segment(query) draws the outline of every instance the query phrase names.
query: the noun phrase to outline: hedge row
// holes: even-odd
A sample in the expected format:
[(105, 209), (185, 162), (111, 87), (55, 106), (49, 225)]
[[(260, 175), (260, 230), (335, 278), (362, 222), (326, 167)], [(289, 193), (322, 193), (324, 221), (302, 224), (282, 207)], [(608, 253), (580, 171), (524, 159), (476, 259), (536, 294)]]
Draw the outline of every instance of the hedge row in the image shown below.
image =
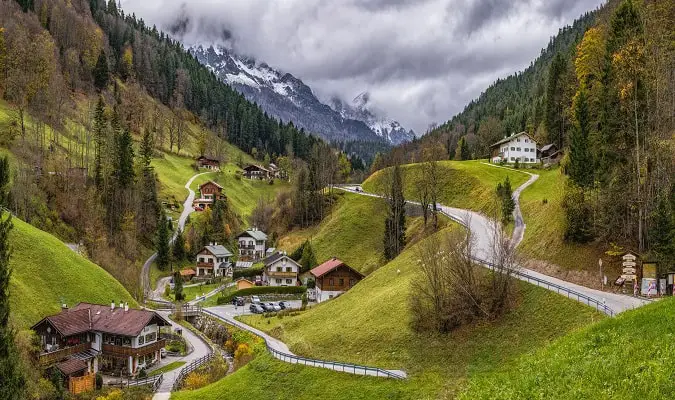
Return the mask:
[(219, 297), (217, 301), (218, 304), (227, 304), (231, 303), (234, 297), (268, 294), (302, 294), (306, 292), (307, 288), (304, 286), (257, 286), (255, 287), (247, 288), (232, 292), (227, 295)]
[(262, 275), (263, 271), (262, 267), (258, 268), (248, 268), (244, 269), (234, 270), (233, 275), (233, 279), (236, 280), (240, 278), (252, 278), (259, 275)]

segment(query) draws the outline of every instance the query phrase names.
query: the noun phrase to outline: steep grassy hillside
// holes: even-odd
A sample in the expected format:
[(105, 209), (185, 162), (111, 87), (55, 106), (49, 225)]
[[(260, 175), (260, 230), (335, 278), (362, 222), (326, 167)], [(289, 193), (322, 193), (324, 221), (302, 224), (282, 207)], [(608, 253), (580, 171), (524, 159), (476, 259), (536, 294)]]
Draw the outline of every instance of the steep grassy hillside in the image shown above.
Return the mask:
[(408, 301), (411, 281), (416, 278), (417, 257), (413, 246), (393, 261), (374, 272), (348, 292), (335, 300), (321, 304), (298, 316), (280, 318), (245, 317), (246, 322), (268, 331), (282, 339), (298, 354), (333, 360), (366, 364), (391, 369), (405, 369), (410, 375), (405, 388), (409, 398), (434, 398), (453, 395), (467, 378), (484, 374), (511, 365), (519, 357), (545, 345), (554, 339), (603, 317), (587, 307), (558, 295), (524, 283), (520, 284), (516, 309), (498, 320), (460, 329), (447, 336), (440, 336), (419, 334), (410, 329)]
[[(303, 230), (294, 231), (279, 240), (279, 248), (291, 253), (305, 240), (310, 239), (318, 262), (320, 263), (332, 257), (337, 257), (366, 275), (384, 264), (383, 254), (384, 248), (384, 223), (386, 216), (386, 205), (384, 200), (340, 191), (336, 191), (338, 200), (331, 213), (318, 226)], [(410, 243), (424, 235), (423, 221), (421, 217), (408, 217), (407, 222), (407, 237)], [(440, 218), (441, 227), (449, 222), (444, 218)]]
[[(526, 229), (524, 239), (521, 243), (520, 248), (528, 257), (553, 263), (567, 270), (576, 271), (597, 271), (597, 259), (603, 255), (602, 249), (591, 244), (581, 245), (564, 241), (565, 215), (562, 206), (566, 176), (562, 174), (558, 168), (549, 170), (538, 170), (534, 172), (540, 175), (539, 179), (521, 193), (521, 208), (526, 225)], [(606, 265), (606, 269), (612, 266)]]
[(14, 228), (11, 234), (12, 257), (10, 263), (13, 270), (10, 288), (11, 318), (18, 328), (27, 328), (46, 315), (58, 312), (62, 301), (69, 305), (84, 301), (96, 303), (109, 304), (111, 300), (120, 301), (128, 301), (130, 305), (136, 306), (134, 299), (108, 272), (74, 252), (52, 235), (33, 227), (14, 217)]
[(285, 363), (275, 359), (268, 355), (261, 355), (233, 374), (211, 385), (195, 391), (183, 391), (172, 393), (171, 400), (213, 400), (246, 398), (259, 400), (286, 399), (305, 399), (309, 400), (319, 398), (328, 400), (349, 399), (396, 399), (409, 398), (402, 393), (405, 388), (404, 382), (381, 378), (357, 376), (323, 369)]
[(675, 299), (667, 299), (634, 311), (629, 311), (564, 337), (547, 347), (523, 357), (509, 369), (503, 369), (470, 380), (468, 388), (461, 398), (466, 399), (623, 399), (656, 399), (667, 398), (675, 389), (675, 382), (672, 378), (675, 373), (675, 362), (672, 355), (675, 351), (675, 342), (671, 339), (675, 332)]
[[(514, 189), (529, 178), (526, 174), (513, 170), (508, 170), (487, 165), (479, 161), (467, 161), (463, 162), (451, 161), (438, 161), (440, 194), (439, 202), (447, 206), (464, 208), (491, 214), (497, 209), (495, 191), (496, 185), (508, 176)], [(405, 195), (407, 199), (416, 200), (414, 184), (422, 173), (422, 164), (409, 164), (402, 166)], [(387, 174), (389, 169), (378, 171), (369, 177), (362, 185), (364, 190), (376, 193), (384, 193), (387, 189)]]

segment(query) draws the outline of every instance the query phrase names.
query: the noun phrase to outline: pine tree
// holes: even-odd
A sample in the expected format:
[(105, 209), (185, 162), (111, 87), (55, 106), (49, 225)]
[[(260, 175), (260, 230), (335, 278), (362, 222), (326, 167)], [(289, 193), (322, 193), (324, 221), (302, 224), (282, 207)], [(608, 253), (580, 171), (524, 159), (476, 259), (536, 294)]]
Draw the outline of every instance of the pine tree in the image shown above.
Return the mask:
[(387, 217), (385, 221), (384, 250), (385, 259), (390, 260), (396, 257), (403, 249), (405, 245), (405, 200), (403, 194), (403, 185), (400, 167), (397, 163), (391, 170), (391, 185), (389, 198), (387, 199), (389, 207)]
[(9, 203), (8, 199), (9, 195), (10, 173), (11, 172), (8, 157), (4, 155), (0, 160), (0, 207), (8, 207)]
[(569, 163), (567, 170), (570, 179), (583, 189), (593, 186), (593, 169), (592, 156), (589, 144), (590, 120), (587, 96), (585, 85), (582, 84), (575, 99), (574, 110), (575, 121), (570, 138)]
[(509, 177), (507, 176), (503, 184), (501, 183), (498, 184), (496, 190), (499, 199), (501, 203), (501, 209), (502, 221), (505, 223), (511, 220), (512, 213), (515, 209), (515, 202), (513, 199), (513, 193), (512, 188)]
[(459, 140), (457, 147), (456, 154), (456, 159), (461, 161), (468, 160), (471, 158), (469, 147), (464, 136), (462, 136)]
[(96, 187), (100, 190), (103, 186), (103, 173), (102, 156), (103, 146), (106, 124), (107, 123), (104, 111), (104, 104), (103, 97), (99, 96), (98, 102), (96, 107), (94, 119), (94, 137), (95, 144), (94, 153), (94, 179)]
[(173, 242), (173, 246), (172, 251), (174, 261), (178, 262), (182, 261), (186, 258), (185, 239), (182, 230), (179, 229), (176, 233), (175, 238)]
[(133, 182), (135, 176), (134, 167), (134, 159), (133, 140), (128, 128), (122, 130), (121, 134), (118, 134), (116, 138), (117, 152), (115, 167), (116, 182), (119, 187), (123, 189), (130, 187)]
[(306, 242), (304, 246), (303, 245), (303, 250), (302, 255), (300, 261), (301, 268), (301, 272), (306, 272), (313, 268), (317, 265), (317, 261), (312, 247), (310, 242)]
[(109, 74), (108, 63), (107, 58), (103, 50), (101, 50), (96, 64), (93, 71), (94, 80), (94, 84), (97, 90), (101, 91), (107, 87), (109, 79)]
[(166, 216), (163, 210), (162, 210), (157, 224), (158, 226), (156, 238), (156, 249), (157, 253), (156, 260), (157, 265), (160, 270), (164, 271), (168, 270), (171, 261), (170, 233)]
[(11, 218), (11, 215), (0, 215), (0, 378), (0, 399), (17, 400), (24, 399), (24, 392), (26, 383), (24, 376), (20, 373), (19, 359), (19, 355), (14, 342), (15, 333), (9, 321), (10, 311), (9, 289), (11, 273), (9, 262), (10, 256), (10, 249), (9, 238), (10, 232), (13, 226)]
[(17, 2), (21, 7), (23, 12), (34, 11), (34, 0), (17, 0)]
[(179, 271), (176, 271), (173, 276), (174, 280), (174, 297), (175, 301), (179, 302), (184, 300), (185, 296), (183, 292), (183, 281), (182, 276), (181, 276)]
[[(667, 195), (661, 195), (657, 204), (657, 208), (654, 212), (653, 219), (654, 223), (650, 232), (650, 248), (655, 252), (658, 259), (662, 264), (663, 270), (670, 270), (675, 262), (675, 215)], [(672, 185), (675, 187), (675, 183)]]
[(151, 168), (151, 162), (154, 152), (154, 140), (152, 131), (150, 129), (146, 129), (143, 135), (140, 150), (140, 155), (143, 168)]
[(564, 90), (563, 77), (566, 66), (566, 61), (560, 53), (557, 53), (550, 66), (548, 74), (548, 80), (546, 89), (545, 106), (546, 111), (545, 126), (548, 133), (548, 137), (549, 141), (556, 144), (558, 148), (562, 148), (564, 130), (563, 109), (563, 94)]

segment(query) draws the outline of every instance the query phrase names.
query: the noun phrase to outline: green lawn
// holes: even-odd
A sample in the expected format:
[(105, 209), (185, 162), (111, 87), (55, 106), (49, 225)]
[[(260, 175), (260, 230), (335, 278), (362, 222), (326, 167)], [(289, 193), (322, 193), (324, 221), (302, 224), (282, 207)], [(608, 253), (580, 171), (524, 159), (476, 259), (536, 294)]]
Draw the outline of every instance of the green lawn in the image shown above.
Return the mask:
[(12, 256), (10, 262), (12, 273), (10, 288), (11, 317), (16, 326), (21, 329), (29, 327), (47, 315), (59, 312), (62, 301), (71, 306), (79, 302), (87, 302), (108, 304), (112, 301), (128, 301), (131, 307), (137, 305), (131, 295), (108, 272), (74, 252), (55, 237), (14, 217), (14, 228), (11, 235)]
[(559, 168), (532, 171), (540, 175), (539, 179), (521, 194), (521, 209), (526, 225), (525, 237), (520, 247), (529, 257), (554, 263), (569, 270), (595, 270), (597, 266), (597, 259), (603, 255), (602, 249), (592, 245), (581, 245), (565, 242), (563, 238), (564, 233), (565, 215), (562, 206), (566, 176), (561, 173)]
[(175, 361), (170, 363), (152, 371), (148, 373), (148, 377), (159, 375), (179, 368), (186, 364), (186, 362), (184, 361)]
[[(336, 190), (338, 200), (331, 212), (318, 226), (303, 230), (296, 230), (279, 239), (279, 247), (289, 253), (293, 251), (306, 239), (311, 240), (317, 261), (321, 263), (332, 257), (337, 257), (366, 275), (385, 263), (383, 256), (384, 246), (384, 226), (386, 215), (386, 205), (384, 200)], [(422, 217), (407, 218), (407, 238), (418, 239), (423, 229)], [(448, 222), (443, 217), (440, 222), (443, 227)]]
[(391, 369), (405, 369), (411, 377), (405, 384), (405, 390), (411, 393), (407, 398), (433, 398), (453, 396), (468, 378), (482, 375), (513, 364), (519, 357), (545, 345), (568, 332), (603, 318), (604, 317), (588, 307), (551, 292), (523, 283), (519, 284), (518, 306), (508, 314), (495, 321), (481, 323), (460, 329), (446, 336), (420, 334), (411, 330), (408, 303), (411, 281), (417, 277), (417, 259), (414, 249), (409, 249), (396, 259), (374, 272), (348, 292), (336, 299), (319, 305), (295, 317), (265, 319), (260, 316), (244, 317), (245, 322), (272, 333), (288, 344), (297, 354), (331, 360), (357, 363)]
[[(530, 177), (522, 172), (486, 165), (479, 161), (438, 161), (439, 179), (438, 185), (441, 189), (439, 198), (439, 202), (447, 206), (462, 208), (484, 212), (490, 214), (494, 213), (497, 208), (495, 190), (498, 183), (503, 182), (508, 175), (514, 189), (526, 181)], [(410, 200), (416, 200), (414, 185), (422, 171), (422, 164), (410, 164), (402, 166), (405, 197)], [(377, 172), (369, 177), (362, 185), (364, 190), (376, 193), (384, 193), (386, 189), (386, 175), (389, 170), (385, 169)]]
[(502, 369), (470, 380), (466, 391), (460, 398), (467, 399), (660, 399), (668, 398), (675, 390), (675, 358), (675, 343), (672, 339), (675, 334), (675, 299), (669, 298), (633, 311), (628, 311), (613, 319), (608, 319), (564, 337), (547, 347), (523, 357), (509, 369)]

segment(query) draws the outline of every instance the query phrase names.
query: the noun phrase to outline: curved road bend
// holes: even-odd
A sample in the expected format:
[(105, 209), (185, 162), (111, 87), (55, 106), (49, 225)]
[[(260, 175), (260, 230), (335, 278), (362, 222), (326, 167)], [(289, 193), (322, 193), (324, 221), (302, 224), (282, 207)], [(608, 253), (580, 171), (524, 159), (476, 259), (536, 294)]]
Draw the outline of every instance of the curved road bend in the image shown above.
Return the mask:
[[(153, 291), (150, 284), (149, 274), (150, 268), (158, 253), (155, 253), (149, 257), (144, 264), (141, 271), (140, 281), (146, 298), (163, 302), (161, 298), (164, 287), (171, 278), (164, 279), (164, 278), (158, 281), (157, 289)], [(178, 221), (178, 227), (181, 231), (184, 227), (188, 217), (194, 211), (192, 204), (195, 196), (195, 192), (190, 187), (195, 179), (200, 176), (211, 173), (211, 171), (196, 174), (189, 179), (185, 185), (185, 187), (188, 191), (188, 196), (183, 204), (183, 210)], [(175, 239), (178, 229), (177, 229), (171, 239), (171, 243)]]
[[(494, 222), (482, 214), (473, 211), (441, 205), (440, 209), (443, 214), (465, 226), (471, 230), (475, 240), (474, 257), (480, 259), (489, 261), (492, 257), (492, 243), (493, 233), (496, 226)], [(649, 301), (630, 296), (600, 291), (575, 284), (528, 269), (520, 267), (522, 272), (546, 282), (560, 286), (578, 292), (605, 304), (616, 313), (642, 306), (649, 303)], [(513, 239), (517, 246), (522, 240), (526, 226), (524, 222), (520, 208), (519, 197), (522, 191), (538, 179), (539, 175), (523, 172), (531, 176), (529, 180), (517, 188), (513, 193), (515, 204), (514, 216), (516, 221), (514, 231)], [(337, 188), (361, 195), (376, 197), (384, 197), (373, 193), (366, 193), (361, 190), (356, 191), (356, 186), (345, 186)], [(412, 204), (420, 204), (413, 201), (407, 201)]]

